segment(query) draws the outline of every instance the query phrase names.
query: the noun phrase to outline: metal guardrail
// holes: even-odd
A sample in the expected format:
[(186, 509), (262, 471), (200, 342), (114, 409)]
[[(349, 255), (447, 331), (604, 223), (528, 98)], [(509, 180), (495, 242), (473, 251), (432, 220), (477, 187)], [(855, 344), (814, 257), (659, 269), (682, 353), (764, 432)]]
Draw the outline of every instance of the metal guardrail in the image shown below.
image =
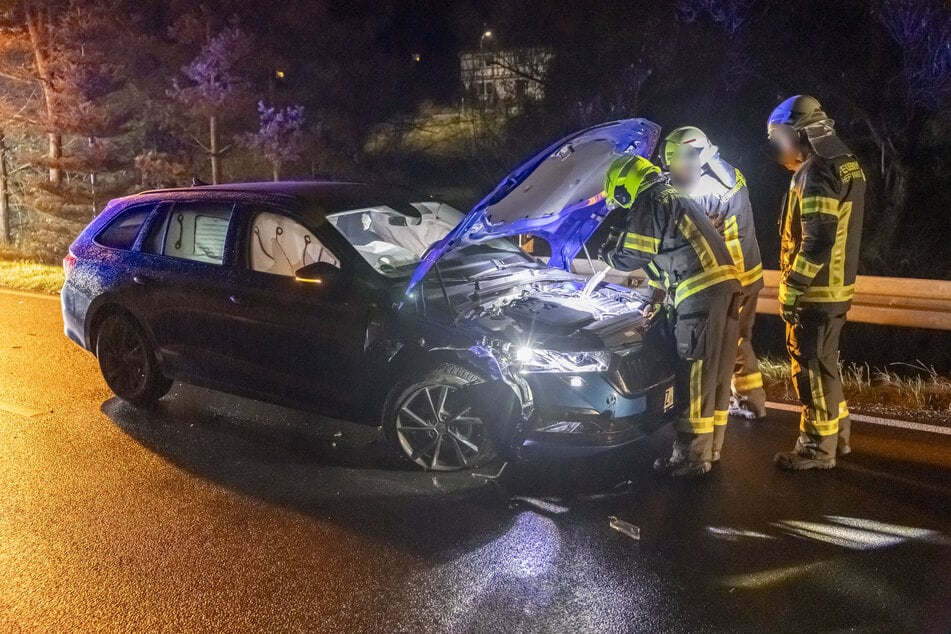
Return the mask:
[[(865, 276), (857, 276), (856, 291), (848, 317), (850, 321), (890, 326), (920, 328), (951, 331), (951, 281)], [(778, 315), (780, 311), (777, 297), (780, 272), (775, 270), (764, 270), (765, 286), (759, 297), (757, 313)], [(612, 270), (606, 277), (609, 281), (634, 287), (645, 285), (646, 279), (642, 271), (634, 271), (628, 274)], [(585, 259), (576, 259), (573, 266), (577, 273), (589, 275), (593, 272)], [(595, 271), (601, 270), (604, 266), (599, 262), (593, 262)]]
[[(922, 328), (951, 331), (951, 281), (867, 276), (857, 276), (855, 294), (848, 317), (850, 321), (891, 326)], [(779, 314), (777, 292), (781, 272), (767, 269), (764, 273), (765, 287), (760, 296), (757, 312)]]

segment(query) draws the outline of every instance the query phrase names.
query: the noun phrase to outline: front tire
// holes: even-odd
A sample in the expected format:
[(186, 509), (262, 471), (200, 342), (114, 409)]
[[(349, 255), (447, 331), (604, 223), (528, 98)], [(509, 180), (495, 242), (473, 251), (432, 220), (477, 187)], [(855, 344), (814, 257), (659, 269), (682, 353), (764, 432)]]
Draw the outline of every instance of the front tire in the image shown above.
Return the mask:
[(169, 391), (173, 382), (161, 373), (154, 348), (141, 327), (132, 317), (122, 313), (115, 313), (106, 317), (99, 328), (96, 343), (96, 353), (102, 374), (107, 384), (116, 396), (139, 406), (151, 406)]
[(471, 407), (462, 402), (458, 395), (459, 389), (475, 384), (485, 382), (483, 378), (466, 368), (453, 364), (446, 364), (421, 373), (394, 387), (386, 401), (383, 417), (383, 429), (388, 441), (406, 458), (425, 470), (436, 471), (453, 471), (477, 467), (491, 459), (495, 454), (487, 427), (480, 418), (470, 415)]

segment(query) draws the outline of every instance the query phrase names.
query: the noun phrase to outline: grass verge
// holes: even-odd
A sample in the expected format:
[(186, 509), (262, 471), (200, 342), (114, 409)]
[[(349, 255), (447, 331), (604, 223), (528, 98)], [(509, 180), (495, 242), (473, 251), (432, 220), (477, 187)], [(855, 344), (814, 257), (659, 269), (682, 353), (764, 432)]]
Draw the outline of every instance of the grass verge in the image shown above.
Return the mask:
[(14, 260), (0, 260), (0, 286), (17, 290), (29, 291), (54, 294), (59, 292), (62, 287), (64, 280), (63, 271), (61, 266), (42, 264), (27, 260), (16, 259)]
[[(941, 375), (932, 367), (900, 363), (892, 364), (893, 368), (877, 368), (866, 364), (848, 363), (841, 366), (844, 393), (850, 410), (881, 414), (907, 413), (917, 415), (925, 413), (928, 417), (951, 422), (951, 377)], [(798, 402), (791, 380), (788, 360), (767, 357), (759, 360), (768, 397), (772, 400), (788, 402)]]

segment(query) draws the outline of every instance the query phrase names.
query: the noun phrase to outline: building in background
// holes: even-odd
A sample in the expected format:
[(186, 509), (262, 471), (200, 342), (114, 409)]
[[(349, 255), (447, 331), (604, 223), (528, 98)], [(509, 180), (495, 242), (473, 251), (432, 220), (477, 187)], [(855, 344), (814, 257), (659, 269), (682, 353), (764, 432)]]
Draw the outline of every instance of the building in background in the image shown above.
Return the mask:
[(541, 101), (544, 97), (546, 76), (554, 54), (549, 49), (538, 47), (529, 47), (501, 50), (483, 49), (463, 52), (460, 56), (461, 76), (463, 87), (463, 106), (499, 109), (518, 109), (527, 103)]

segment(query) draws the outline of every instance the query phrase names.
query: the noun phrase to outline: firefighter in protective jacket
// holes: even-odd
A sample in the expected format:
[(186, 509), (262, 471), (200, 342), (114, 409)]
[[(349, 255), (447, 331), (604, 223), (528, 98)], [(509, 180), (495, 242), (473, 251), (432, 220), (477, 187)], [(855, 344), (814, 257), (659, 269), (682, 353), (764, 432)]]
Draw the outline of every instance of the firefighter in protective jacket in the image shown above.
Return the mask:
[(766, 396), (757, 358), (752, 345), (752, 339), (758, 295), (763, 286), (762, 264), (748, 188), (741, 172), (720, 157), (718, 149), (701, 129), (691, 126), (674, 129), (665, 139), (660, 150), (661, 165), (669, 175), (671, 183), (680, 192), (698, 203), (722, 236), (735, 265), (742, 288), (742, 296), (739, 318), (739, 339), (732, 381), (732, 395), (729, 414), (749, 419), (760, 419), (766, 416)]
[(667, 296), (675, 311), (675, 338), (681, 362), (677, 385), (688, 405), (675, 424), (677, 435), (670, 458), (657, 459), (654, 468), (675, 477), (703, 475), (720, 457), (730, 395), (730, 380), (736, 353), (738, 300), (740, 288), (734, 265), (723, 241), (697, 205), (668, 184), (658, 168), (646, 159), (638, 156), (623, 156), (612, 163), (606, 178), (605, 191), (608, 208), (622, 207), (628, 210), (622, 226), (614, 228), (598, 253), (609, 266), (627, 271), (642, 268), (647, 272), (651, 286)]
[(832, 122), (814, 97), (798, 95), (783, 101), (768, 118), (768, 135), (778, 161), (793, 173), (788, 193), (782, 209), (779, 301), (787, 332), (786, 337), (794, 385), (802, 405), (800, 435), (793, 451), (777, 453), (774, 460), (780, 468), (797, 470), (834, 468), (837, 456), (849, 453), (850, 418), (843, 394), (838, 362), (838, 341), (853, 295), (858, 262), (866, 183), (864, 173), (852, 152), (836, 135)]

